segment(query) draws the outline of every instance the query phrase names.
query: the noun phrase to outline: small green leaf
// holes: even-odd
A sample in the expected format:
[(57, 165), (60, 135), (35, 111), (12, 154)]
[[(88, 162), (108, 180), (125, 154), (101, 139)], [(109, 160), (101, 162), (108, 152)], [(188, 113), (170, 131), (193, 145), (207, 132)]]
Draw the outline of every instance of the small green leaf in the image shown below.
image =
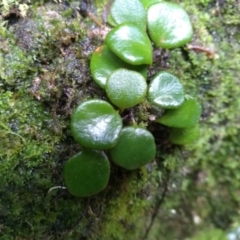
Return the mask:
[(155, 4), (151, 5), (148, 10), (148, 29), (150, 37), (156, 46), (164, 48), (173, 48), (178, 47), (184, 45), (189, 42), (192, 38), (193, 32), (192, 26), (188, 14), (179, 5), (172, 3), (163, 1)]
[(182, 105), (176, 109), (167, 109), (160, 118), (155, 121), (158, 122), (162, 124), (170, 127), (181, 128), (187, 128), (194, 127), (198, 122), (200, 118), (201, 114), (201, 106), (197, 100), (192, 97), (188, 95), (186, 95), (184, 101)]
[(141, 2), (138, 0), (115, 0), (111, 6), (109, 15), (110, 23), (111, 25), (111, 22), (119, 24), (130, 22), (134, 24), (135, 25), (137, 25), (144, 30), (146, 29), (147, 15), (146, 11), (143, 6)]
[(166, 72), (160, 72), (154, 77), (149, 86), (148, 95), (149, 101), (155, 105), (165, 108), (175, 108), (179, 106), (183, 103), (184, 99), (184, 90), (182, 85), (178, 79), (173, 75)]
[(110, 51), (106, 44), (102, 46), (97, 48), (93, 54), (91, 59), (90, 66), (91, 72), (94, 80), (101, 88), (105, 89), (105, 87), (107, 79), (113, 71), (118, 69), (121, 68), (125, 68), (129, 69), (134, 70), (142, 74), (145, 79), (147, 78), (147, 66), (145, 65), (131, 65), (123, 61)]
[(65, 164), (63, 172), (64, 176), (64, 181), (69, 192), (73, 195), (79, 197), (88, 197), (92, 195), (96, 194), (101, 191), (105, 188), (108, 182), (110, 174), (110, 166), (109, 161), (107, 157), (103, 152), (91, 150), (84, 150), (68, 160)]
[(155, 3), (161, 2), (163, 0), (140, 0), (140, 1), (143, 5), (145, 9), (146, 9), (150, 8), (148, 7)]
[(135, 65), (140, 65), (144, 64), (148, 65), (152, 64), (152, 46), (150, 41), (145, 31), (143, 31), (131, 23), (126, 23), (116, 27), (110, 31), (106, 37), (106, 42), (111, 51), (124, 61), (130, 64)]
[(107, 81), (106, 86), (106, 91), (107, 95), (112, 103), (117, 106), (122, 110), (126, 108), (132, 107), (136, 105), (142, 101), (146, 94), (147, 89), (147, 85), (146, 81), (143, 77), (142, 75), (137, 72), (125, 69), (118, 69), (112, 73)]
[(118, 137), (122, 127), (122, 121), (120, 116), (114, 108), (110, 104), (105, 101), (101, 100), (89, 100), (80, 104), (75, 110), (72, 116), (71, 121), (71, 131), (74, 139), (82, 145), (89, 148), (100, 149), (108, 149), (112, 147), (116, 144)]
[(171, 128), (170, 131), (169, 139), (171, 143), (182, 145), (189, 144), (195, 141), (199, 136), (200, 131), (198, 123), (197, 125), (191, 128)]
[(136, 127), (126, 127), (122, 129), (118, 142), (116, 146), (110, 150), (110, 155), (113, 162), (118, 165), (128, 170), (133, 170), (145, 165), (154, 159), (156, 154), (156, 147), (153, 135), (147, 130), (142, 128)]
[(107, 15), (107, 21), (110, 25), (114, 27), (118, 25), (113, 18), (110, 13)]

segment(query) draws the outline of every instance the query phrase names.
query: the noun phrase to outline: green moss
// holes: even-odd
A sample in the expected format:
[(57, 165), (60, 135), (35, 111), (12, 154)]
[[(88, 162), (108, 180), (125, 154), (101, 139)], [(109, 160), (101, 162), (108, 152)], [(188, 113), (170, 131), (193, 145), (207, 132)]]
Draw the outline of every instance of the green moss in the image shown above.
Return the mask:
[[(27, 238), (47, 238), (52, 235), (56, 236), (69, 233), (80, 217), (80, 212), (86, 215), (87, 203), (81, 200), (68, 197), (68, 201), (63, 198), (66, 194), (65, 190), (60, 191), (56, 190), (48, 193), (49, 189), (56, 185), (62, 185), (62, 163), (71, 155), (80, 149), (73, 141), (68, 131), (69, 121), (69, 115), (76, 103), (85, 98), (95, 87), (90, 85), (88, 90), (85, 86), (88, 79), (87, 61), (90, 51), (87, 47), (87, 42), (82, 48), (83, 34), (87, 27), (79, 26), (79, 19), (61, 17), (61, 11), (65, 10), (59, 5), (49, 4), (44, 7), (32, 8), (35, 12), (26, 19), (20, 19), (17, 23), (6, 28), (1, 25), (1, 34), (0, 61), (0, 133), (1, 137), (0, 148), (0, 178), (1, 184), (0, 189), (1, 201), (0, 205), (1, 225), (1, 235), (4, 239)], [(80, 224), (83, 228), (89, 221)]]
[(122, 178), (115, 182), (120, 190), (116, 189), (115, 192), (115, 198), (109, 201), (106, 215), (100, 231), (98, 234), (98, 239), (104, 239), (108, 240), (113, 239), (125, 239), (126, 235), (130, 239), (139, 239), (143, 236), (147, 226), (146, 224), (147, 218), (143, 217), (147, 212), (152, 203), (153, 202), (149, 200), (153, 197), (156, 185), (156, 180), (158, 177), (157, 171), (150, 173), (146, 173), (144, 168), (139, 172), (134, 172), (122, 175)]
[[(207, 233), (208, 225), (226, 230), (234, 223), (239, 222), (239, 214), (234, 210), (238, 208), (239, 196), (239, 151), (238, 142), (240, 131), (239, 122), (240, 116), (239, 83), (239, 35), (236, 30), (239, 25), (239, 19), (235, 11), (235, 3), (229, 0), (222, 6), (218, 7), (212, 3), (196, 6), (185, 0), (183, 4), (191, 15), (195, 30), (195, 36), (191, 46), (199, 46), (212, 51), (214, 58), (209, 57), (204, 51), (197, 51), (186, 49), (178, 49), (171, 51), (170, 64), (179, 78), (183, 81), (187, 93), (193, 94), (199, 98), (203, 107), (201, 126), (201, 135), (199, 140), (195, 145), (190, 145), (182, 151), (182, 158), (185, 162), (183, 167), (174, 170), (172, 174), (176, 177), (176, 181), (181, 185), (180, 190), (170, 192), (162, 211), (159, 215), (158, 221), (165, 223), (161, 225), (156, 223), (153, 236), (162, 236), (167, 239), (190, 237), (196, 231), (201, 230)], [(192, 219), (198, 219), (194, 225)], [(169, 217), (168, 223), (163, 219)], [(231, 22), (226, 20), (231, 18)], [(175, 231), (171, 232), (174, 227)]]

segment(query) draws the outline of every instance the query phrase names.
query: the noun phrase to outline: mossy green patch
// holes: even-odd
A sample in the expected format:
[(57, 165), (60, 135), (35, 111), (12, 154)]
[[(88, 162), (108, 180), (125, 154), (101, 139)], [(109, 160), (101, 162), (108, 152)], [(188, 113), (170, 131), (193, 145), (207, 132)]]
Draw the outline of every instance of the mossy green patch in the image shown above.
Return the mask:
[[(69, 115), (76, 103), (85, 98), (88, 93), (94, 91), (92, 86), (87, 90), (85, 86), (88, 76), (86, 67), (88, 51), (86, 44), (83, 49), (80, 39), (84, 30), (79, 24), (78, 18), (65, 18), (60, 15), (64, 11), (63, 5), (55, 4), (47, 4), (43, 7), (32, 6), (32, 14), (24, 19), (19, 18), (14, 25), (8, 24), (0, 18), (1, 45), (0, 52), (0, 131), (1, 138), (0, 145), (0, 157), (1, 161), (0, 172), (1, 185), (0, 190), (1, 199), (0, 210), (1, 237), (5, 239), (22, 238), (47, 238), (51, 235), (56, 237), (59, 233), (68, 232), (75, 223), (79, 216), (79, 212), (84, 212), (86, 203), (69, 198), (65, 201), (62, 197), (67, 193), (63, 190), (47, 192), (56, 185), (63, 185), (62, 172), (63, 161), (73, 152), (79, 151), (79, 147), (72, 141), (67, 130), (69, 123)], [(67, 208), (74, 202), (74, 206), (70, 209)], [(68, 148), (69, 143), (72, 147)]]
[[(239, 26), (239, 20), (234, 1), (226, 1), (221, 5), (217, 6), (211, 1), (200, 1), (206, 3), (195, 5), (186, 0), (182, 4), (190, 14), (196, 38), (190, 44), (189, 48), (172, 50), (170, 63), (172, 70), (182, 81), (188, 94), (200, 97), (203, 109), (201, 127), (201, 136), (197, 142), (182, 151), (182, 160), (186, 161), (180, 172), (177, 168), (173, 172), (175, 184), (180, 184), (180, 191), (172, 189), (156, 221), (151, 236), (165, 239), (184, 238), (194, 239), (193, 234), (197, 231), (196, 238), (198, 239), (200, 228), (205, 235), (217, 239), (220, 233), (224, 235), (231, 224), (239, 224), (239, 214), (234, 210), (238, 207), (239, 196), (238, 191), (239, 187), (239, 152), (238, 141), (240, 132), (239, 119), (240, 101), (238, 96), (240, 92), (238, 87), (239, 83), (239, 36), (236, 30)], [(168, 216), (170, 221), (165, 222), (167, 208), (170, 212)], [(217, 228), (221, 228), (225, 231), (210, 231)], [(191, 224), (194, 218), (196, 224)], [(193, 47), (200, 47), (203, 51)], [(168, 231), (174, 227), (175, 231)], [(182, 220), (178, 221), (180, 215)], [(209, 232), (209, 225), (212, 227)], [(172, 163), (177, 167), (177, 163)], [(156, 223), (161, 222), (161, 226)], [(190, 214), (189, 209), (192, 209)]]

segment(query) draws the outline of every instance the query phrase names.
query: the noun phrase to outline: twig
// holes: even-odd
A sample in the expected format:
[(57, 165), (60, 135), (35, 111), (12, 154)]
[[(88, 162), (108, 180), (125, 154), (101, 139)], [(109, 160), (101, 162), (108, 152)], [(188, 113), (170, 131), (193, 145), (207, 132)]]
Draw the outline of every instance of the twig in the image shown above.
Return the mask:
[(58, 189), (66, 189), (66, 187), (62, 186), (55, 186), (51, 188), (48, 190), (48, 194), (49, 193), (53, 190)]
[(147, 240), (147, 238), (151, 230), (155, 220), (158, 214), (160, 208), (164, 200), (167, 193), (169, 180), (170, 180), (170, 172), (171, 174), (170, 170), (167, 170), (167, 176), (165, 182), (163, 191), (161, 197), (156, 204), (154, 210), (149, 226), (148, 226), (144, 235), (143, 240)]
[(207, 48), (201, 46), (195, 45), (189, 45), (191, 44), (187, 45), (187, 49), (196, 51), (198, 52), (202, 52), (206, 53), (209, 58), (217, 58), (218, 56), (215, 52)]
[(100, 27), (102, 28), (106, 28), (105, 27), (92, 13), (88, 12), (87, 11), (87, 16)]

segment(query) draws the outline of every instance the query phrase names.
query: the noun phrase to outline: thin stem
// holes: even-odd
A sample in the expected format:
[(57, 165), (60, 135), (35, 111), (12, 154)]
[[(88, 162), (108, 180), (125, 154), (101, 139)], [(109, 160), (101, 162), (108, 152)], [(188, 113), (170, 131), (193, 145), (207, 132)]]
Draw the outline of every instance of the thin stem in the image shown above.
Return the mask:
[(50, 188), (48, 191), (49, 194), (52, 190), (59, 189), (66, 189), (66, 187), (62, 186), (57, 186)]
[(187, 49), (196, 51), (200, 52), (204, 52), (206, 53), (208, 57), (212, 58), (216, 58), (217, 56), (214, 51), (211, 50), (207, 48), (201, 46), (195, 45), (189, 45), (191, 44), (187, 45)]
[(26, 142), (24, 138), (20, 135), (10, 130), (7, 126), (2, 123), (0, 123), (1, 126), (5, 129), (7, 134), (11, 134), (16, 136), (20, 138), (21, 138), (21, 139), (25, 145), (26, 143)]
[(102, 28), (106, 28), (105, 27), (92, 13), (88, 12), (87, 13), (88, 17), (99, 26)]

